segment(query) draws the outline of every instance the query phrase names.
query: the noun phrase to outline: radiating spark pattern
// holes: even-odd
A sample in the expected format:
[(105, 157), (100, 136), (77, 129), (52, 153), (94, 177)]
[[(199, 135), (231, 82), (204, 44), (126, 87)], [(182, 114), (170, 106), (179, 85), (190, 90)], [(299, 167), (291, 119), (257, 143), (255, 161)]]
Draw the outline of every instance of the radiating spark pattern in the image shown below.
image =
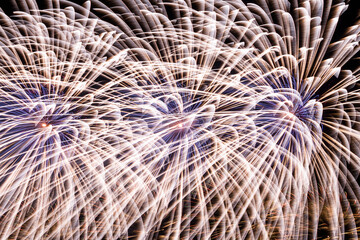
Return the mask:
[(0, 52), (0, 236), (5, 239), (321, 239), (358, 239), (360, 219), (360, 189), (357, 181), (360, 170), (360, 94), (359, 90), (360, 68), (352, 65), (360, 48), (360, 23), (356, 21), (344, 31), (341, 37), (334, 36), (339, 20), (347, 9), (347, 1), (282, 0), (278, 1), (256, 0), (246, 3), (240, 0), (222, 1), (156, 1), (148, 0), (88, 1), (81, 5), (61, 0), (47, 0), (48, 9), (40, 11), (33, 0), (17, 5), (18, 10), (12, 18), (1, 13)]

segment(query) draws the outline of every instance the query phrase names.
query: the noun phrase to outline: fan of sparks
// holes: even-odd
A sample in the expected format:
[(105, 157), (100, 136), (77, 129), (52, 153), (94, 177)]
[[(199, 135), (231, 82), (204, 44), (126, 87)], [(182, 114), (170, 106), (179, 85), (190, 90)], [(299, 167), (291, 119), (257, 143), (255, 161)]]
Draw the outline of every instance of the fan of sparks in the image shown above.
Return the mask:
[(11, 17), (0, 11), (0, 239), (314, 239), (319, 238), (358, 239), (360, 223), (360, 189), (357, 181), (360, 169), (360, 68), (354, 64), (359, 49), (360, 25), (356, 20), (340, 37), (334, 35), (338, 23), (348, 6), (345, 1), (285, 0), (275, 1), (259, 0), (246, 4), (240, 0), (222, 1), (179, 1), (121, 0), (109, 2), (94, 0), (78, 4), (60, 0), (48, 0), (46, 10), (40, 10), (34, 0), (15, 3), (15, 12)]

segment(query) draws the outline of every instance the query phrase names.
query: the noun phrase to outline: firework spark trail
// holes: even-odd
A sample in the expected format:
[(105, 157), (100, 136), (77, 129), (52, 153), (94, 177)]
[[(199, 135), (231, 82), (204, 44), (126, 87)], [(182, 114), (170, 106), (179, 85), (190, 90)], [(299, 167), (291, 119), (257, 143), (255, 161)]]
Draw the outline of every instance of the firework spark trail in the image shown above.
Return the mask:
[[(1, 232), (3, 238), (106, 239), (126, 238), (149, 239), (292, 239), (317, 238), (324, 234), (333, 238), (357, 238), (360, 191), (356, 180), (359, 170), (359, 94), (358, 90), (359, 69), (352, 71), (343, 68), (359, 50), (359, 24), (350, 27), (338, 42), (331, 42), (338, 20), (347, 7), (343, 1), (259, 1), (246, 5), (240, 1), (157, 1), (114, 1), (110, 5), (94, 0), (81, 6), (65, 1), (49, 1), (55, 10), (36, 11), (36, 4), (31, 1), (11, 18), (1, 14), (1, 91), (0, 116), (1, 152), (0, 178)], [(337, 77), (336, 85), (328, 85)]]

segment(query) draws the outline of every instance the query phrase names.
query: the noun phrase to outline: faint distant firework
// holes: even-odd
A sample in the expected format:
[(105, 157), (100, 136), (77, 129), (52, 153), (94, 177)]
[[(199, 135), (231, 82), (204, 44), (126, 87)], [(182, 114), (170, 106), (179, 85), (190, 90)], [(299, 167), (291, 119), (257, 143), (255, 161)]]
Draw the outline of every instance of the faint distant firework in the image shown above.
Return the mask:
[(360, 95), (359, 88), (360, 70), (356, 55), (359, 49), (360, 29), (358, 14), (346, 29), (337, 28), (347, 9), (347, 1), (285, 1), (201, 1), (91, 1), (82, 4), (53, 0), (41, 11), (32, 0), (22, 4), (15, 4), (18, 11), (11, 17), (0, 13), (0, 187), (0, 236), (4, 239), (318, 239), (357, 239), (359, 234), (360, 190), (358, 180), (360, 165)]

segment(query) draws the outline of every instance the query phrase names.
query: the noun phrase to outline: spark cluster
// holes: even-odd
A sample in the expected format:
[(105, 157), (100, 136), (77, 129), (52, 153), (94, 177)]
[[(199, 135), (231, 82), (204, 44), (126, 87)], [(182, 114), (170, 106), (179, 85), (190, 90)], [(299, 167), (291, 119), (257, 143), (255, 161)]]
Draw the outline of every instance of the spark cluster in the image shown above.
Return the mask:
[(356, 20), (339, 37), (335, 36), (339, 21), (348, 8), (347, 1), (282, 0), (278, 1), (257, 0), (171, 1), (134, 0), (70, 2), (65, 0), (49, 0), (45, 9), (40, 8), (34, 0), (16, 4), (13, 15), (0, 13), (0, 238), (5, 239), (318, 239), (357, 239), (359, 235), (360, 214), (360, 189), (358, 181), (360, 170), (360, 94), (359, 90), (360, 68), (355, 64), (360, 46), (360, 23)]

